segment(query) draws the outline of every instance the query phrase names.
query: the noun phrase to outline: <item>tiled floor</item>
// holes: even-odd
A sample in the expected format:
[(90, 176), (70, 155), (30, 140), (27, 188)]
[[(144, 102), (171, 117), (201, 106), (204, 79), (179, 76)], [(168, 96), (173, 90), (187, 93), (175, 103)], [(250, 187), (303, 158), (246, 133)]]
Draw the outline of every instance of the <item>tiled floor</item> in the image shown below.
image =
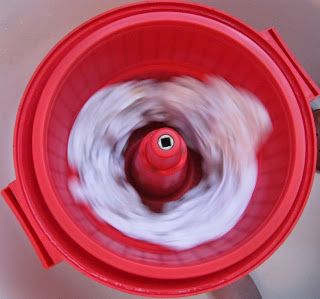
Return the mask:
[[(12, 160), (12, 137), (15, 115), (22, 92), (35, 67), (47, 52), (63, 35), (88, 18), (111, 7), (128, 1), (92, 0), (14, 0), (8, 1), (0, 0), (0, 137), (0, 187), (4, 187), (9, 182), (14, 179)], [(50, 299), (61, 298), (65, 299), (134, 298), (133, 296), (123, 294), (106, 288), (88, 279), (64, 263), (48, 271), (43, 270), (25, 235), (8, 207), (0, 199), (0, 299), (39, 299), (46, 298)], [(313, 299), (320, 298), (320, 180), (317, 174), (309, 202), (299, 223), (285, 244), (266, 262), (252, 274), (265, 299), (291, 299), (300, 298)], [(320, 0), (273, 0), (269, 1), (261, 0), (228, 0), (208, 1), (200, 1), (224, 9), (261, 29), (275, 25), (312, 76), (320, 82), (320, 37), (318, 33), (320, 26)], [(205, 294), (195, 298), (206, 298)]]

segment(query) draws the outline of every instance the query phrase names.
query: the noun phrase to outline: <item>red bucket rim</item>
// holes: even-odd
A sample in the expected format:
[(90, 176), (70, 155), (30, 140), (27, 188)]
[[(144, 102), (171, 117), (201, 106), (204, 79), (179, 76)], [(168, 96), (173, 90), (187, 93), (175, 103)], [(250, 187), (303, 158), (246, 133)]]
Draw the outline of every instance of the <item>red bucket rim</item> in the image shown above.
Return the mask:
[[(293, 175), (287, 185), (287, 190), (281, 197), (279, 205), (254, 235), (250, 239), (221, 256), (213, 260), (194, 265), (178, 267), (165, 267), (153, 265), (148, 265), (134, 261), (130, 261), (107, 250), (94, 241), (75, 224), (58, 200), (47, 167), (47, 159), (45, 145), (47, 130), (47, 115), (49, 115), (53, 103), (47, 99), (54, 99), (57, 91), (66, 74), (71, 70), (73, 65), (88, 51), (108, 35), (112, 35), (121, 30), (128, 29), (133, 26), (148, 25), (163, 21), (182, 22), (200, 25), (224, 34), (236, 42), (240, 43), (256, 55), (277, 83), (282, 82), (278, 85), (283, 97), (287, 99), (287, 104), (294, 95), (286, 78), (275, 63), (257, 44), (234, 29), (213, 20), (194, 15), (188, 15), (188, 19), (183, 13), (165, 12), (156, 12), (136, 15), (114, 22), (93, 33), (76, 45), (61, 61), (47, 82), (39, 101), (34, 123), (36, 129), (33, 135), (34, 161), (36, 172), (44, 198), (51, 212), (65, 230), (77, 243), (99, 259), (121, 269), (138, 275), (142, 273), (150, 277), (159, 278), (183, 278), (200, 276), (210, 273), (213, 268), (217, 271), (236, 263), (251, 253), (267, 240), (270, 235), (277, 229), (277, 224), (282, 222), (294, 201), (302, 175), (302, 163), (291, 163)], [(300, 122), (293, 122), (293, 115), (298, 116), (298, 105), (291, 105), (288, 109), (291, 113), (291, 124), (295, 132), (296, 139), (293, 143), (295, 151), (291, 161), (301, 161), (304, 154), (302, 141), (303, 129)]]
[(24, 136), (28, 135), (27, 131), (33, 123), (27, 121), (34, 112), (27, 108), (31, 99), (39, 96), (39, 87), (50, 73), (50, 69), (57, 61), (63, 51), (71, 47), (74, 42), (82, 35), (91, 31), (102, 22), (106, 22), (145, 10), (173, 10), (177, 9), (191, 12), (201, 15), (205, 15), (214, 19), (222, 19), (257, 41), (279, 64), (288, 77), (298, 101), (299, 107), (304, 117), (303, 122), (305, 130), (306, 151), (302, 182), (293, 207), (286, 219), (279, 227), (279, 232), (271, 236), (266, 247), (257, 249), (256, 253), (245, 259), (246, 263), (241, 262), (231, 270), (232, 274), (223, 281), (208, 283), (202, 280), (196, 289), (188, 290), (183, 294), (196, 294), (214, 288), (222, 286), (249, 272), (268, 257), (284, 240), (289, 234), (300, 215), (306, 202), (314, 175), (315, 157), (315, 142), (313, 136), (314, 131), (311, 112), (305, 99), (302, 90), (290, 69), (279, 53), (256, 32), (237, 20), (210, 8), (193, 4), (164, 2), (160, 3), (154, 3), (136, 4), (105, 13), (93, 19), (71, 33), (51, 51), (38, 68), (31, 80), (24, 94), (18, 113), (15, 130), (14, 150), (15, 166), (18, 181), (26, 198), (26, 202), (36, 220), (42, 229), (42, 231), (69, 262), (81, 271), (110, 286), (136, 294), (146, 294), (159, 297), (165, 295), (172, 297), (181, 296), (181, 290), (170, 291), (159, 284), (159, 291), (150, 291), (143, 289), (131, 282), (120, 285), (118, 283), (100, 275), (96, 270), (90, 268), (90, 263), (86, 268), (84, 259), (80, 263), (76, 256), (71, 256), (69, 250), (58, 244), (64, 244), (59, 241), (62, 237), (56, 234), (54, 228), (47, 223), (39, 212), (37, 207), (28, 195), (33, 188), (33, 184), (37, 184), (36, 180), (32, 181), (30, 176), (34, 176), (34, 172), (23, 167), (24, 159), (31, 159), (30, 150), (26, 151), (23, 145), (29, 142)]

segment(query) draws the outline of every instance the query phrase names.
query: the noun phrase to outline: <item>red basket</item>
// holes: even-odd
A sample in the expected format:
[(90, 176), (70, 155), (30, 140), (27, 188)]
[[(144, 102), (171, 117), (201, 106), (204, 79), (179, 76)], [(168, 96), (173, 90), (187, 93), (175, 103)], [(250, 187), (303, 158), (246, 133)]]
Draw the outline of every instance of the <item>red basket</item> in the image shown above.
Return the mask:
[[(54, 48), (41, 64), (27, 87), (17, 117), (14, 145), (14, 155), (17, 179), (4, 190), (3, 194), (26, 230), (44, 265), (48, 267), (62, 260), (67, 261), (89, 276), (107, 285), (124, 291), (141, 295), (175, 297), (199, 293), (218, 288), (243, 276), (265, 260), (284, 240), (295, 224), (306, 202), (312, 182), (315, 168), (316, 150), (314, 127), (309, 101), (319, 94), (319, 90), (297, 63), (274, 30), (258, 33), (232, 17), (213, 9), (193, 4), (162, 2), (135, 4), (105, 13), (76, 29)], [(222, 76), (234, 85), (243, 87), (259, 97), (269, 112), (274, 128), (273, 133), (258, 155), (259, 169), (258, 181), (250, 203), (239, 223), (225, 236), (189, 250), (175, 251), (129, 238), (100, 220), (87, 208), (78, 204), (68, 192), (67, 142), (70, 130), (78, 113), (87, 99), (100, 88), (109, 84), (132, 79), (155, 78), (161, 79), (176, 75), (187, 75), (202, 79), (208, 74)]]

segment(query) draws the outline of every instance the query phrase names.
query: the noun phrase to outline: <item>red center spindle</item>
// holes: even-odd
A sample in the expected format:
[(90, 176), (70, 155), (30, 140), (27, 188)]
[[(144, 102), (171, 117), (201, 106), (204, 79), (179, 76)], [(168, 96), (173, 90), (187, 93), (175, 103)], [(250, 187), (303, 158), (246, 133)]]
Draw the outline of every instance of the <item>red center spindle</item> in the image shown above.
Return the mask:
[(174, 130), (170, 128), (161, 128), (148, 133), (142, 140), (134, 156), (132, 166), (132, 175), (139, 188), (143, 193), (157, 197), (161, 197), (168, 196), (178, 190), (183, 184), (186, 178), (187, 172), (187, 165), (188, 151), (185, 143), (182, 137)]

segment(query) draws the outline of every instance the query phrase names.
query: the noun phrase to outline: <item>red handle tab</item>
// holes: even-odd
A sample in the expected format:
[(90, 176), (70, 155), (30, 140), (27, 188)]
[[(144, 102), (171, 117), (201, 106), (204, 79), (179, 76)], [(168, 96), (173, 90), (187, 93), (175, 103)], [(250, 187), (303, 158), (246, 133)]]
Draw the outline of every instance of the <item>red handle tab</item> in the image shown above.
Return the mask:
[(303, 68), (299, 63), (277, 31), (273, 28), (271, 28), (261, 33), (262, 37), (278, 50), (278, 52), (285, 60), (297, 79), (303, 91), (303, 93), (307, 101), (312, 101), (316, 97), (320, 95), (320, 90), (316, 83), (314, 82)]
[(62, 260), (62, 256), (48, 239), (39, 226), (31, 213), (23, 203), (25, 203), (24, 195), (21, 191), (19, 184), (15, 180), (6, 188), (1, 192), (2, 195), (20, 223), (25, 232), (29, 238), (36, 252), (44, 267), (48, 268), (56, 264)]

